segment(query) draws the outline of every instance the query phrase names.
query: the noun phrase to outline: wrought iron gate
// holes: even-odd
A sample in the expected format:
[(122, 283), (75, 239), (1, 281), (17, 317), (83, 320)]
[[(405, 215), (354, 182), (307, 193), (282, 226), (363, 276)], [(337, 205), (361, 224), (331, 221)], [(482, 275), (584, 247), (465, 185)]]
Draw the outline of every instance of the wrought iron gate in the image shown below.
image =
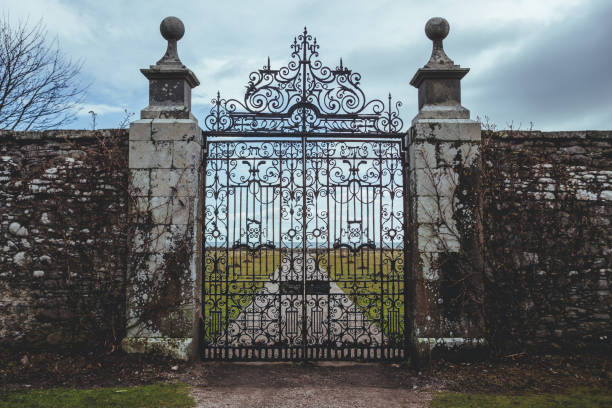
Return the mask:
[(285, 67), (273, 70), (269, 64), (251, 74), (244, 101), (222, 99), (218, 94), (205, 121), (207, 146), (205, 200), (202, 325), (203, 355), (205, 359), (365, 359), (405, 359), (409, 324), (407, 310), (406, 236), (404, 215), (406, 174), (402, 122), (398, 115), (399, 103), (366, 100), (359, 86), (360, 76), (342, 65), (330, 70), (319, 61), (316, 41), (305, 30), (292, 44), (292, 61)]

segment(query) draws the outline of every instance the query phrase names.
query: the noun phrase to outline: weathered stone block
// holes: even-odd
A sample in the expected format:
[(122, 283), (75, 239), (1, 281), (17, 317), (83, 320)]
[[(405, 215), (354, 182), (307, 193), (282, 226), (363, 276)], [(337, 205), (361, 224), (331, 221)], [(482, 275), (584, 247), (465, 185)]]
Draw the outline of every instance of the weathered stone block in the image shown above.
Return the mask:
[(150, 186), (150, 169), (130, 169), (131, 175), (131, 179), (130, 192), (135, 196), (147, 196), (149, 192)]
[(201, 147), (199, 143), (194, 141), (174, 141), (173, 158), (173, 167), (178, 168), (187, 168), (192, 167), (199, 166), (201, 159)]
[(467, 119), (419, 119), (412, 122), (415, 129), (414, 136), (414, 141), (421, 140), (430, 141), (434, 140), (439, 141), (466, 141), (481, 142), (481, 128), (479, 122)]
[(409, 146), (410, 164), (411, 169), (433, 169), (437, 167), (436, 155), (436, 151), (435, 144), (426, 142), (422, 142), (420, 143), (413, 143)]
[(158, 197), (176, 195), (177, 187), (181, 173), (185, 171), (182, 169), (179, 170), (175, 169), (153, 169), (151, 172), (151, 194)]
[(171, 224), (172, 214), (172, 200), (168, 197), (162, 197), (154, 196), (150, 198), (150, 209), (152, 217), (152, 221), (156, 224)]
[(167, 253), (171, 251), (174, 244), (174, 241), (172, 233), (167, 225), (160, 225), (153, 228), (152, 234), (148, 238), (149, 252), (159, 254), (163, 254)]
[(177, 197), (196, 196), (197, 192), (198, 169), (194, 168), (188, 168), (186, 169), (153, 169), (151, 172), (151, 194), (154, 196), (172, 196)]
[(417, 220), (418, 223), (448, 223), (454, 225), (453, 213), (454, 209), (452, 203), (454, 198), (445, 196), (438, 197), (430, 196), (417, 196), (416, 200)]
[(190, 221), (192, 212), (193, 212), (194, 200), (188, 197), (173, 197), (172, 218), (172, 224), (186, 224)]
[(416, 194), (419, 196), (441, 196), (449, 198), (454, 197), (459, 181), (458, 175), (452, 168), (427, 168), (425, 169), (418, 169), (413, 173), (415, 178), (416, 186)]
[(460, 233), (457, 229), (454, 222), (440, 225), (434, 224), (436, 233), (439, 238), (439, 251), (447, 253), (458, 252), (460, 248)]
[(152, 139), (156, 141), (194, 141), (201, 131), (195, 121), (190, 119), (154, 119), (152, 123)]
[(434, 224), (420, 224), (417, 231), (418, 245), (419, 252), (438, 252), (440, 247), (439, 238), (435, 231)]
[(437, 252), (421, 252), (419, 256), (420, 256), (421, 265), (422, 269), (422, 278), (428, 281), (434, 281), (439, 279), (438, 254)]
[(474, 165), (476, 160), (479, 156), (480, 152), (479, 144), (475, 143), (462, 143), (458, 144), (456, 142), (452, 143), (440, 143), (439, 148), (440, 153), (438, 165), (454, 167), (459, 166), (468, 167)]
[(172, 164), (172, 143), (168, 142), (138, 141), (129, 141), (129, 168), (170, 168)]
[(152, 119), (144, 119), (135, 121), (130, 124), (129, 137), (129, 141), (151, 141), (152, 129)]
[(192, 358), (193, 338), (170, 338), (164, 337), (160, 338), (142, 337), (125, 337), (122, 342), (122, 347), (125, 352), (130, 353), (143, 353), (166, 356), (181, 360), (187, 361)]

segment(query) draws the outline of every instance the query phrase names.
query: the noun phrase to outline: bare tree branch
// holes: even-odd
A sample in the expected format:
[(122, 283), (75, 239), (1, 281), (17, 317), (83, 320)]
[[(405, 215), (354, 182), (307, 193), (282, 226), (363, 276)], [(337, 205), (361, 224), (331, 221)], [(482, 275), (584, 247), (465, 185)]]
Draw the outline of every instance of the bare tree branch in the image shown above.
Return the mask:
[(45, 28), (41, 21), (31, 26), (25, 21), (18, 22), (16, 26), (11, 26), (8, 16), (0, 16), (0, 129), (23, 130), (41, 130), (63, 126), (75, 119), (75, 106), (81, 101), (86, 89), (79, 81), (78, 77), (83, 63), (66, 59), (59, 49), (57, 40), (48, 41)]

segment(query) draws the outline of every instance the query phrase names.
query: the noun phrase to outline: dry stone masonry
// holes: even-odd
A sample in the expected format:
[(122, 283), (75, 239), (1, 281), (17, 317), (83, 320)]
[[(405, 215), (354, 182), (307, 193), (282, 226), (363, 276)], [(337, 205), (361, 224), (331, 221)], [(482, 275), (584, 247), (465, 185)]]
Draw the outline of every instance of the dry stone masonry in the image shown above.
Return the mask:
[(124, 280), (126, 260), (127, 188), (127, 130), (75, 131), (0, 132), (0, 277), (0, 343), (27, 348), (46, 347), (65, 349), (77, 346), (87, 348), (109, 345), (121, 338), (123, 331)]
[(495, 344), (511, 343), (516, 347), (536, 345), (555, 349), (581, 347), (594, 344), (609, 345), (612, 332), (610, 317), (612, 302), (610, 294), (612, 243), (612, 132), (484, 132), (488, 146), (483, 155), (485, 180), (484, 200), (486, 280), (485, 310), (488, 316), (487, 327)]

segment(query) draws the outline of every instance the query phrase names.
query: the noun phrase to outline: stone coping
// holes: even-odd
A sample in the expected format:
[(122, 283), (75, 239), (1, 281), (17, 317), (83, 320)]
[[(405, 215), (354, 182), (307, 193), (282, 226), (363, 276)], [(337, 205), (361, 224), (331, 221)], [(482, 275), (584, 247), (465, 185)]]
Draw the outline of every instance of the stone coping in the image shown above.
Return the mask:
[(88, 130), (83, 129), (79, 130), (71, 129), (59, 129), (57, 130), (33, 131), (24, 131), (0, 130), (0, 142), (13, 141), (30, 141), (34, 142), (50, 140), (55, 141), (62, 141), (66, 139), (70, 140), (81, 139), (93, 139), (112, 136), (118, 133), (127, 139), (129, 134), (129, 129), (110, 129)]
[(535, 140), (576, 139), (603, 140), (612, 140), (612, 130), (598, 131), (592, 130), (570, 131), (524, 131), (504, 130), (494, 131), (492, 132), (483, 130), (483, 137), (489, 136), (489, 135), (496, 139), (505, 139), (510, 140), (515, 139), (528, 140), (526, 139)]
[[(0, 141), (31, 141), (75, 139), (94, 139), (100, 137), (108, 137), (118, 132), (127, 138), (130, 129), (101, 129), (97, 130), (75, 129), (59, 129), (57, 130), (33, 131), (22, 131), (0, 130)], [(502, 130), (491, 132), (483, 130), (483, 134), (490, 135), (494, 138), (500, 139), (589, 139), (612, 140), (612, 130), (598, 131), (593, 130), (571, 131), (524, 131)]]

